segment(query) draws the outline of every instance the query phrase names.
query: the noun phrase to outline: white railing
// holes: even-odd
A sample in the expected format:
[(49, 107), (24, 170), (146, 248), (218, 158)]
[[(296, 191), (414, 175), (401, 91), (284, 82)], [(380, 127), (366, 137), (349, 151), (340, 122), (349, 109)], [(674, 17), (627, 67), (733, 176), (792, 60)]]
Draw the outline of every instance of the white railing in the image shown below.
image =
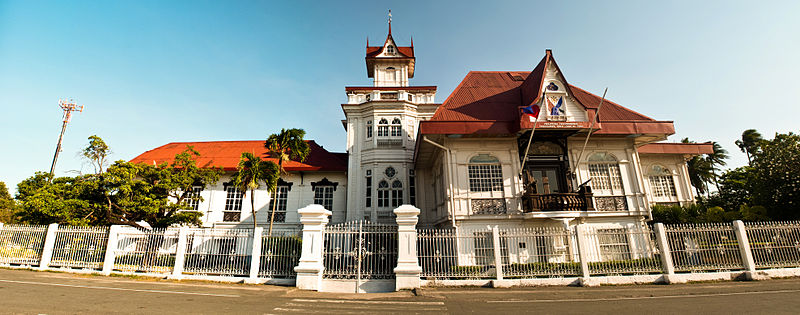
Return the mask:
[(429, 279), (471, 279), (494, 278), (496, 274), (492, 230), (466, 232), (455, 229), (419, 229), (417, 233), (417, 241), (419, 262), (422, 268), (421, 277)]
[(391, 225), (366, 221), (355, 221), (328, 226), (324, 230), (324, 257), (323, 261), (325, 268), (323, 274), (323, 278), (334, 279), (390, 279), (395, 277), (394, 269), (397, 265), (397, 227)]
[(504, 243), (508, 249), (503, 255), (503, 272), (505, 277), (512, 278), (537, 277), (568, 276), (581, 276), (578, 252), (576, 246), (576, 234), (561, 227), (543, 227), (541, 228), (525, 228), (505, 230), (500, 231), (500, 237), (501, 247)]
[(745, 228), (756, 267), (761, 268), (800, 267), (800, 221), (793, 221), (791, 222), (767, 222), (745, 223)]
[(167, 274), (172, 272), (175, 266), (179, 229), (163, 229), (141, 230), (130, 227), (124, 227), (118, 232), (116, 245), (111, 247), (114, 252), (114, 270), (125, 272), (160, 273)]
[(253, 239), (253, 229), (190, 229), (188, 233), (183, 274), (235, 276), (248, 276), (250, 270)]
[(86, 227), (58, 226), (55, 236), (52, 257), (49, 266), (54, 267), (65, 267), (91, 269), (101, 269), (104, 261), (108, 239), (109, 227)]
[(659, 256), (660, 251), (656, 244), (656, 233), (646, 226), (630, 226), (621, 228), (602, 228), (592, 227), (586, 229), (585, 237), (589, 245), (586, 250), (589, 272), (593, 275), (645, 274), (661, 273), (663, 269)]
[(261, 252), (258, 276), (266, 278), (294, 278), (296, 274), (293, 268), (298, 265), (302, 249), (302, 238), (295, 232), (282, 232), (272, 236), (262, 235)]
[(0, 225), (0, 264), (35, 265), (39, 264), (44, 244), (45, 235), (48, 227), (44, 225)]
[(666, 225), (666, 233), (675, 269), (677, 272), (739, 270), (744, 268), (738, 242), (732, 225), (728, 223), (713, 224), (700, 224)]

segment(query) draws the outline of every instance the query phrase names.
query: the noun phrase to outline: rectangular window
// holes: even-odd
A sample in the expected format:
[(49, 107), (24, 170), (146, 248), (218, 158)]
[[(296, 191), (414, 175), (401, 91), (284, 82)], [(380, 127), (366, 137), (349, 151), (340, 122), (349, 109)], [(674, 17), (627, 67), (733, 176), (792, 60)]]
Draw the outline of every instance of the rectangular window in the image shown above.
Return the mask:
[(194, 186), (196, 187), (192, 187), (192, 190), (188, 192), (184, 200), (185, 200), (188, 207), (187, 211), (188, 210), (192, 210), (196, 211), (199, 209), (200, 201), (200, 193), (202, 192), (203, 188), (199, 186)]
[(277, 201), (277, 208), (275, 211), (274, 222), (285, 222), (285, 218), (286, 214), (288, 197), (289, 187), (288, 185), (278, 185), (276, 189), (276, 198), (271, 198), (269, 206), (269, 212), (271, 218), (272, 212), (275, 206), (275, 201)]
[(399, 207), (403, 202), (403, 194), (402, 189), (392, 189), (391, 191), (391, 195), (392, 207)]
[(325, 209), (329, 210), (333, 210), (333, 198), (334, 186), (320, 186), (315, 186), (314, 191), (315, 194), (314, 199), (314, 203), (317, 204), (322, 205)]
[(477, 164), (477, 165), (468, 165), (468, 175), (470, 187), (470, 191), (475, 192), (503, 191), (503, 183), (501, 166), (494, 164)]
[(385, 137), (389, 135), (389, 126), (378, 126), (377, 135), (379, 137)]
[(385, 207), (389, 207), (389, 190), (387, 189), (381, 189), (379, 186), (378, 193), (378, 207), (380, 208)]
[(397, 137), (401, 136), (401, 126), (391, 126), (391, 136), (393, 137)]
[(367, 175), (366, 180), (366, 193), (365, 191), (366, 198), (366, 202), (365, 206), (369, 208), (370, 206), (371, 208), (372, 194), (372, 177)]
[(664, 176), (649, 176), (649, 180), (652, 192), (654, 197), (673, 197), (677, 196), (677, 195), (672, 176), (666, 175)]
[(236, 186), (232, 185), (225, 185), (226, 197), (225, 210), (223, 214), (223, 222), (239, 222), (241, 218), (242, 203), (244, 195)]
[(414, 170), (409, 170), (409, 200), (410, 204), (416, 206), (416, 191), (415, 186), (416, 188), (415, 178), (415, 174)]
[(614, 261), (627, 260), (631, 259), (630, 251), (628, 243), (628, 239), (626, 229), (622, 228), (617, 228), (613, 229), (600, 229), (596, 230), (600, 248), (601, 259), (604, 261)]
[(622, 179), (620, 169), (618, 164), (604, 163), (593, 163), (589, 165), (589, 169), (591, 181), (591, 186), (595, 193), (609, 195), (622, 194), (623, 190)]
[(367, 125), (366, 134), (367, 139), (372, 137), (373, 129), (372, 125), (371, 124)]

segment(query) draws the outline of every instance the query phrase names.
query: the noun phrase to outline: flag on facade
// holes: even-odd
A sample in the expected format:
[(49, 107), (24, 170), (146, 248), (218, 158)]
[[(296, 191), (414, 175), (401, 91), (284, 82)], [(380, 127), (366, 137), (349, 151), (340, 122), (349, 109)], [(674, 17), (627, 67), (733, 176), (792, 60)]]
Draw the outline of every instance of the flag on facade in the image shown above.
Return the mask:
[(528, 117), (529, 121), (533, 122), (537, 119), (539, 115), (540, 109), (539, 105), (535, 104), (523, 108), (522, 111), (524, 116)]

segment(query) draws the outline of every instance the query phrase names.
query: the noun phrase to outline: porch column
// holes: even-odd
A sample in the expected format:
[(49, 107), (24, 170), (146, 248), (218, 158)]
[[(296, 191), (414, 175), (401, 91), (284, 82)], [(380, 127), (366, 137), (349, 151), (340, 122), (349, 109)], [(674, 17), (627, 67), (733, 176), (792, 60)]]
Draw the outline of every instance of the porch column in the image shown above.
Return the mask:
[(294, 269), (297, 274), (296, 279), (296, 285), (298, 289), (320, 291), (322, 280), (322, 274), (324, 269), (323, 260), (323, 249), (324, 243), (323, 234), (325, 227), (328, 222), (332, 212), (317, 204), (313, 204), (298, 210), (300, 216), (300, 220), (303, 225), (302, 247), (302, 251), (299, 263)]
[(402, 205), (393, 211), (396, 216), (396, 220), (398, 227), (398, 259), (397, 266), (394, 270), (396, 277), (396, 291), (407, 289), (420, 288), (420, 274), (422, 270), (418, 262), (416, 224), (418, 223), (419, 209), (411, 205)]

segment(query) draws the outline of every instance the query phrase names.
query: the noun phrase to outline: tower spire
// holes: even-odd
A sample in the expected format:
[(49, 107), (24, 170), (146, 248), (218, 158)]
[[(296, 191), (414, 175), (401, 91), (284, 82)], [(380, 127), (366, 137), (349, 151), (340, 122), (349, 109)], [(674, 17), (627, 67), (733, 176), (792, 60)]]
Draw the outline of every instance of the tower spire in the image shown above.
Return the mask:
[(389, 35), (391, 35), (392, 31), (391, 30), (391, 26), (392, 18), (391, 9), (389, 9), (388, 16)]

